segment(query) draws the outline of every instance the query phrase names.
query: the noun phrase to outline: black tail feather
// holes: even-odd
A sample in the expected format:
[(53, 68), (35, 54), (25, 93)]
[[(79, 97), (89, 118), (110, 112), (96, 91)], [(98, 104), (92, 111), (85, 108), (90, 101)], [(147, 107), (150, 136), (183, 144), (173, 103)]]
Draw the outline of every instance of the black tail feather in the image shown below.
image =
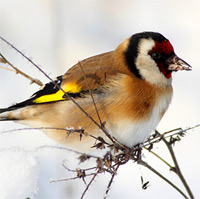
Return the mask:
[(32, 97), (31, 99), (29, 99), (20, 103), (18, 103), (7, 108), (0, 109), (0, 114), (8, 111), (11, 111), (21, 108), (35, 104), (33, 101)]
[(8, 108), (2, 108), (4, 109), (0, 109), (0, 114), (6, 112)]
[[(7, 108), (4, 108), (0, 109), (0, 114), (6, 112), (11, 111), (28, 106), (37, 104), (33, 101), (39, 97), (43, 96), (44, 95), (52, 94), (58, 91), (59, 89), (54, 85), (56, 84), (52, 82), (48, 82), (50, 83), (47, 83), (43, 89), (38, 91), (32, 95), (30, 99), (27, 100), (20, 103), (15, 104)], [(62, 80), (62, 76), (59, 76), (55, 82), (60, 85), (61, 85)], [(5, 119), (1, 117), (0, 120), (0, 121), (5, 120), (7, 119), (5, 117)]]

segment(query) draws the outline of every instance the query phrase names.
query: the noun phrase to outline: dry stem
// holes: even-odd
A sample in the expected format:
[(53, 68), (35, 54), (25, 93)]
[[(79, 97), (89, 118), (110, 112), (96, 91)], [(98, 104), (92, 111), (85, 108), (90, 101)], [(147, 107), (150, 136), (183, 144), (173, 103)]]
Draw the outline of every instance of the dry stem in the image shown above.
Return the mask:
[(166, 178), (156, 170), (148, 164), (142, 160), (138, 160), (137, 163), (149, 169), (150, 170), (165, 181), (166, 182), (178, 191), (185, 199), (189, 199), (182, 191), (169, 180)]
[[(179, 177), (185, 188), (189, 195), (191, 199), (194, 199), (194, 197), (193, 193), (192, 193), (190, 188), (187, 183), (181, 171), (176, 157), (174, 151), (172, 147), (172, 144), (169, 142), (163, 137), (162, 138), (162, 139), (166, 145), (169, 151), (175, 166), (173, 170)], [(159, 132), (156, 133), (160, 134)]]
[(7, 64), (11, 66), (14, 70), (9, 69), (2, 67), (0, 68), (4, 68), (4, 69), (16, 72), (16, 74), (20, 74), (31, 81), (31, 84), (34, 83), (38, 84), (39, 86), (43, 86), (42, 82), (38, 80), (31, 77), (23, 72), (17, 68), (12, 64), (0, 53), (1, 62)]

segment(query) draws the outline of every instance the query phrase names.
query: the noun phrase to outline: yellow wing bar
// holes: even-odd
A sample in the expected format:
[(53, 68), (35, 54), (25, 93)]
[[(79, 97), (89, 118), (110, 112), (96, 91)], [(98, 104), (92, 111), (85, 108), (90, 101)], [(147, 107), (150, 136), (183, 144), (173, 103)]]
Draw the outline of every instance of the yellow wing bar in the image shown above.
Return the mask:
[[(62, 92), (64, 91), (58, 90), (56, 93), (45, 95), (39, 97), (32, 102), (37, 103), (41, 103), (52, 102), (56, 101), (65, 100), (65, 98), (63, 98), (64, 93)], [(67, 84), (63, 87), (62, 87), (65, 92), (72, 93), (79, 93), (82, 89), (83, 88), (75, 83), (69, 83)]]

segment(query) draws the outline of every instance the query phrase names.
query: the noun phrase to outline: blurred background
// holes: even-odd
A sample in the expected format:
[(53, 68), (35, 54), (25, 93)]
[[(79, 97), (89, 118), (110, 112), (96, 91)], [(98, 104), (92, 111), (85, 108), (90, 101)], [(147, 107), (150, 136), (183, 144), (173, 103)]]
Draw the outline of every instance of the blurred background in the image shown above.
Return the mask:
[[(173, 74), (174, 97), (171, 106), (157, 128), (161, 133), (179, 127), (186, 128), (199, 124), (200, 108), (200, 68), (199, 64), (200, 50), (200, 11), (200, 0), (168, 0), (164, 1), (156, 0), (55, 0), (0, 0), (0, 35), (39, 65), (49, 76), (53, 78), (64, 73), (72, 65), (85, 58), (115, 49), (124, 39), (135, 33), (143, 31), (153, 31), (160, 32), (170, 40), (174, 47), (176, 54), (190, 64), (193, 68), (192, 72), (180, 72)], [(67, 178), (73, 176), (62, 167), (62, 162), (65, 158), (70, 168), (76, 163), (76, 156), (68, 152), (52, 149), (34, 150), (39, 146), (56, 144), (41, 132), (31, 130), (0, 134), (0, 151), (17, 148), (33, 155), (37, 160), (37, 186), (37, 194), (30, 193), (29, 197), (40, 199), (79, 198), (86, 185), (81, 181), (49, 183), (50, 179)], [(181, 198), (179, 194), (172, 188), (156, 176), (144, 168), (130, 162), (119, 169), (109, 194), (109, 198), (135, 198), (139, 199), (152, 198), (156, 199)], [(200, 197), (199, 185), (200, 181), (200, 159), (199, 155), (200, 147), (200, 128), (188, 132), (181, 142), (175, 144), (175, 150), (181, 169), (195, 196)], [(40, 88), (36, 85), (30, 85), (30, 81), (19, 75), (0, 68), (0, 107), (6, 107), (14, 103), (22, 101), (30, 96)], [(18, 53), (0, 40), (0, 51), (12, 64), (28, 74), (46, 83), (48, 79)], [(86, 194), (86, 198), (103, 198), (104, 193), (110, 176), (105, 174), (97, 178)], [(144, 150), (145, 160), (155, 167), (179, 186), (183, 188), (180, 181), (169, 169), (150, 154)], [(11, 122), (0, 122), (0, 132), (17, 129), (25, 127)], [(154, 150), (171, 161), (169, 154), (162, 144), (156, 144)], [(142, 175), (145, 181), (150, 181), (150, 187), (142, 191), (140, 176)], [(4, 186), (0, 188), (6, 191)]]

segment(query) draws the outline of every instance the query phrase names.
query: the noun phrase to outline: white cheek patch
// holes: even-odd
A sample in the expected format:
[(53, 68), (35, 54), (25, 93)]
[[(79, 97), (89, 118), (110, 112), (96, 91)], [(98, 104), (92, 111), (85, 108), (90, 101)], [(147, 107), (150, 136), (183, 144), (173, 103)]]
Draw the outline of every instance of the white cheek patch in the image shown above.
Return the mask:
[(139, 54), (146, 55), (148, 55), (148, 52), (154, 47), (155, 43), (153, 39), (142, 39), (139, 44), (139, 49), (138, 50)]
[(137, 67), (139, 71), (141, 76), (147, 81), (150, 83), (155, 84), (157, 84), (165, 86), (169, 85), (171, 83), (171, 79), (167, 79), (160, 71), (156, 63), (151, 57), (148, 53), (153, 47), (154, 47), (155, 43), (152, 39), (142, 39), (140, 43), (139, 42), (138, 52), (138, 56), (136, 60), (136, 67)]

